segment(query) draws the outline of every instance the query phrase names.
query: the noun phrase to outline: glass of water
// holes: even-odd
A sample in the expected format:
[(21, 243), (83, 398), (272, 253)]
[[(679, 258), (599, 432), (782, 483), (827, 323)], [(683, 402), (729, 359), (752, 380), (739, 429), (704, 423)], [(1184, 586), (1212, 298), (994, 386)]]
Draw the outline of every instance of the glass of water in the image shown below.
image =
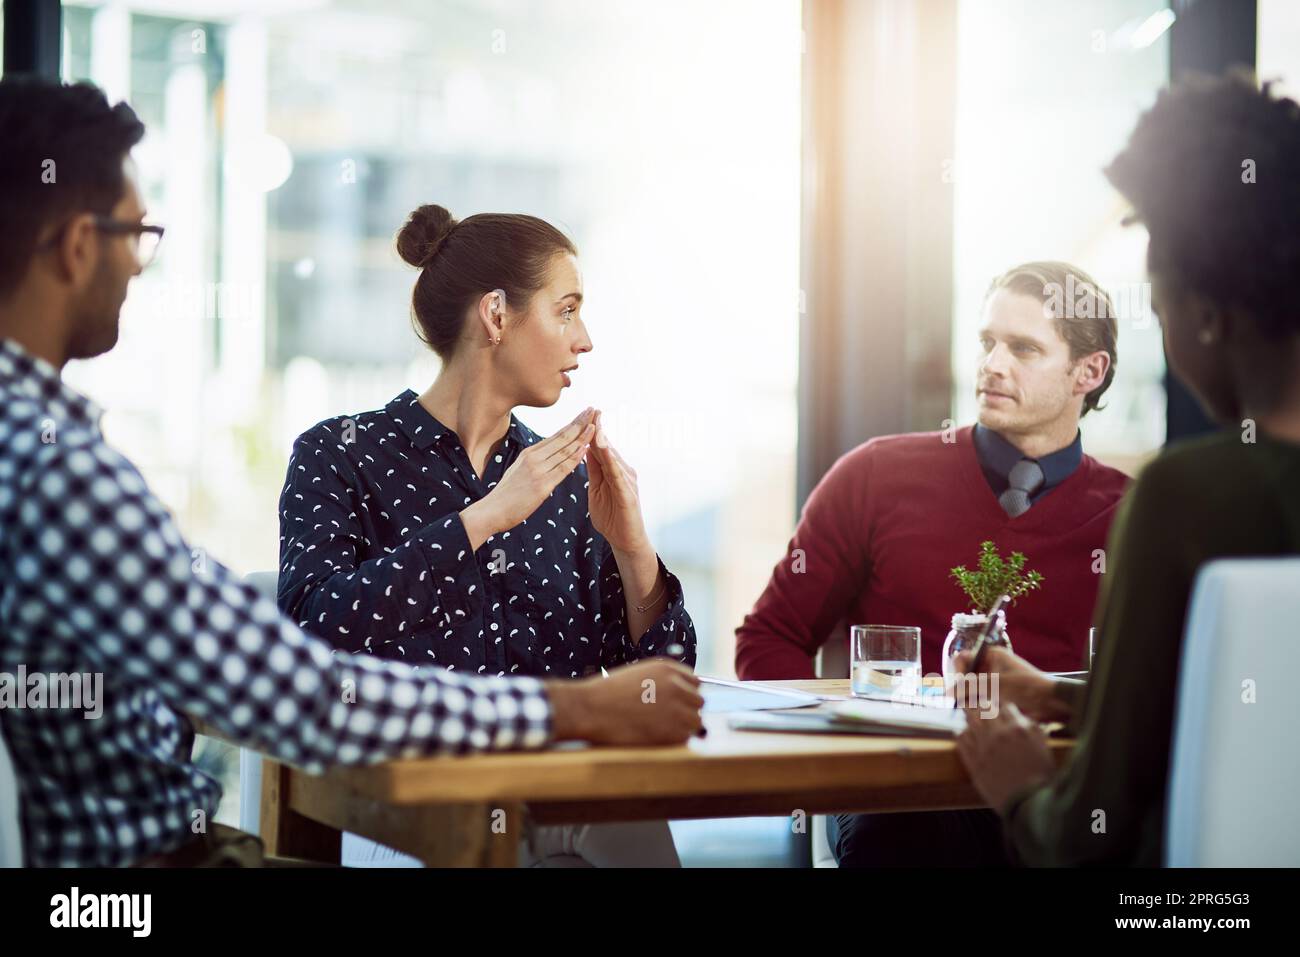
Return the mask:
[(853, 625), (851, 629), (851, 692), (854, 696), (915, 702), (919, 700), (921, 680), (921, 632), (919, 627), (883, 625)]

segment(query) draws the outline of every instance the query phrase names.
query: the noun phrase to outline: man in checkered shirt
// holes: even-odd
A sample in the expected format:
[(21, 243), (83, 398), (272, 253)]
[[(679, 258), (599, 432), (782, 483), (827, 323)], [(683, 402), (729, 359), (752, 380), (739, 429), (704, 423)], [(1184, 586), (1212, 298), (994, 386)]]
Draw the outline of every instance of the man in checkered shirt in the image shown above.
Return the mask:
[[(114, 346), (127, 285), (150, 260), (162, 230), (146, 225), (129, 155), (144, 129), (126, 104), (111, 107), (95, 87), (7, 77), (0, 82), (0, 408), (0, 674), (103, 674), (102, 717), (54, 706), (0, 709), (0, 726), (18, 777), (27, 863), (38, 866), (124, 866), (176, 851), (194, 840), (191, 823), (214, 814), (221, 788), (189, 761), (193, 734), (185, 714), (204, 720), (242, 744), (308, 770), (409, 756), (539, 747), (565, 737), (624, 744), (680, 743), (700, 728), (698, 683), (685, 668), (661, 658), (581, 681), (463, 677), (360, 656), (335, 656), (328, 645), (303, 633), (251, 587), (214, 562), (200, 563), (132, 464), (102, 441), (98, 408), (59, 379), (65, 361), (101, 354)], [(642, 704), (643, 681), (656, 681), (655, 706)]]

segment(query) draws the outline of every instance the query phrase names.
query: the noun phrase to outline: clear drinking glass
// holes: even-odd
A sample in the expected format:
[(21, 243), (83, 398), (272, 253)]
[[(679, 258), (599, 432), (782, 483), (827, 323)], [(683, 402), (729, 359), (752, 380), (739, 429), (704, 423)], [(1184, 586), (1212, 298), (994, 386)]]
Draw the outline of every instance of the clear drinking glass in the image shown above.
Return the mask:
[(919, 627), (882, 625), (853, 625), (851, 629), (851, 692), (854, 696), (919, 702), (921, 678), (921, 631)]

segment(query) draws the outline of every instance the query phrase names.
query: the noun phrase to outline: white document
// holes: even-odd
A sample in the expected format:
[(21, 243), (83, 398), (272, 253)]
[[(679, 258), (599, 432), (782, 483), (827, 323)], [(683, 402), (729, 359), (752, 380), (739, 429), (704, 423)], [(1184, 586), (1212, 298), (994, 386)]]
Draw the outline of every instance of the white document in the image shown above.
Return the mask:
[(721, 713), (810, 707), (819, 704), (822, 700), (819, 696), (797, 691), (758, 686), (751, 682), (740, 682), (700, 676), (700, 692), (705, 701), (703, 713)]
[(853, 722), (886, 729), (897, 729), (901, 734), (911, 730), (927, 733), (945, 733), (956, 735), (965, 728), (966, 719), (964, 710), (947, 707), (933, 707), (857, 698), (852, 698), (828, 704), (827, 708), (837, 719), (846, 723)]

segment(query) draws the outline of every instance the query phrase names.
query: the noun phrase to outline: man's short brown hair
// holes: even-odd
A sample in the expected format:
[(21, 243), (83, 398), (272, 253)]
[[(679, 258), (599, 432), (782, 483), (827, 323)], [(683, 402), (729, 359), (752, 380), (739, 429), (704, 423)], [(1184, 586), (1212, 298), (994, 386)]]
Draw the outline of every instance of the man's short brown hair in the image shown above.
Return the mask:
[(1056, 322), (1057, 330), (1069, 347), (1072, 361), (1098, 351), (1105, 351), (1111, 360), (1103, 382), (1085, 396), (1081, 416), (1100, 407), (1100, 399), (1112, 383), (1116, 371), (1118, 325), (1112, 300), (1098, 283), (1082, 269), (1060, 261), (1036, 261), (1015, 266), (994, 279), (987, 292), (985, 300), (1001, 289), (1035, 298), (1048, 307)]

